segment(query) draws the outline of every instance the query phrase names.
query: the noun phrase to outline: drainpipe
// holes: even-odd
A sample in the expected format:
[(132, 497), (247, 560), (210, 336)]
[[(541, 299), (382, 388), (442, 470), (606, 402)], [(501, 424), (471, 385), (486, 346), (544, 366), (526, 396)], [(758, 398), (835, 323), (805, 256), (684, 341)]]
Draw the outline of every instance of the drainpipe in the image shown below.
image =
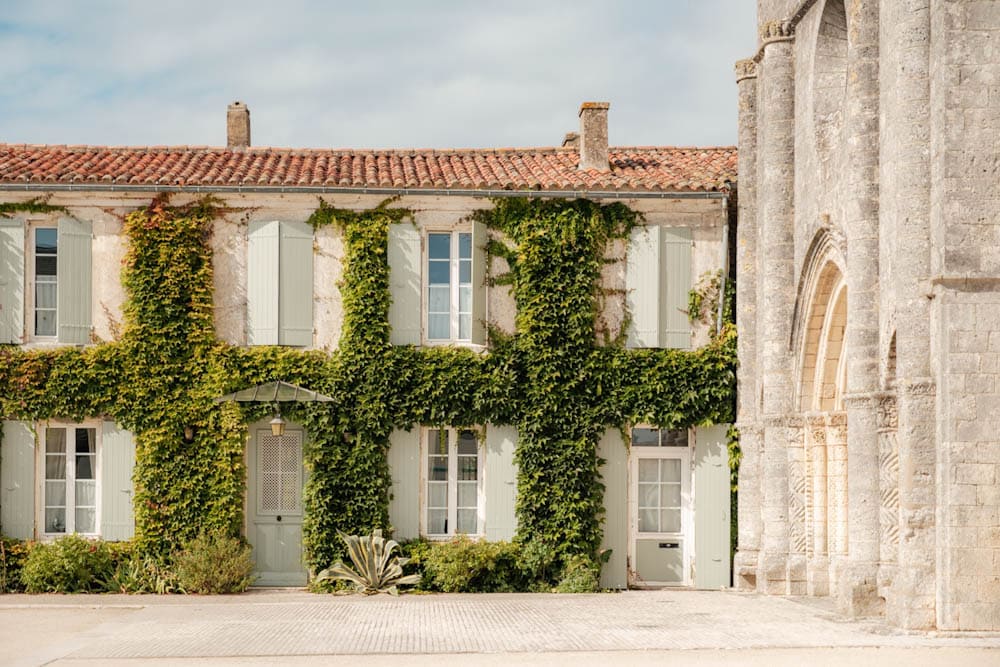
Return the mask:
[(726, 287), (728, 278), (729, 256), (728, 258), (729, 250), (728, 246), (729, 236), (729, 225), (728, 194), (722, 197), (722, 205), (724, 220), (722, 233), (721, 258), (722, 273), (720, 283), (720, 288), (716, 327), (716, 335), (721, 331), (726, 294)]

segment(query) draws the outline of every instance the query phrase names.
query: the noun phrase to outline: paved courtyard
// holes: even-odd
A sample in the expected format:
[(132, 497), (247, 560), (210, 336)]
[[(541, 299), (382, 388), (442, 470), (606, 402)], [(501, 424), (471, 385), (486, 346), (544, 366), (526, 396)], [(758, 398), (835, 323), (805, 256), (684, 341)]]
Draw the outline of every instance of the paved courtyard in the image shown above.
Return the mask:
[(639, 591), (591, 595), (408, 595), (400, 597), (325, 596), (285, 590), (259, 590), (240, 596), (0, 596), (0, 665), (172, 664), (327, 664), (338, 662), (385, 664), (653, 664), (682, 653), (688, 664), (795, 664), (807, 659), (812, 663), (835, 664), (876, 659), (883, 664), (1000, 664), (1000, 636), (901, 633), (875, 621), (846, 621), (823, 602), (722, 592), (686, 591)]

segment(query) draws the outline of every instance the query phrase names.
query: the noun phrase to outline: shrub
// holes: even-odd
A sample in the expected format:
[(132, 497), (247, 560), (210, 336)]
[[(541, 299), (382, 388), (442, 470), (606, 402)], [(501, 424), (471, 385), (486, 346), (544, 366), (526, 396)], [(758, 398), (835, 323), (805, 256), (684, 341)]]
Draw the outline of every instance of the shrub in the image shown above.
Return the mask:
[(463, 536), (451, 541), (431, 544), (423, 561), (425, 583), (429, 588), (446, 592), (510, 592), (527, 590), (529, 581), (520, 565), (520, 551), (517, 545), (509, 542), (473, 541)]
[(571, 556), (563, 570), (561, 580), (554, 590), (558, 593), (590, 593), (599, 591), (600, 564), (588, 557), (581, 555)]
[(0, 537), (0, 593), (21, 592), (24, 588), (21, 578), (21, 572), (31, 546), (31, 543), (11, 538)]
[(177, 585), (187, 593), (212, 594), (243, 592), (252, 584), (254, 563), (251, 558), (251, 548), (244, 541), (219, 530), (211, 532), (202, 531), (199, 536), (186, 543), (181, 550), (174, 553), (173, 562)]
[(151, 556), (142, 556), (133, 552), (127, 559), (121, 559), (116, 563), (114, 571), (104, 583), (105, 591), (116, 593), (152, 593), (161, 594), (186, 592), (179, 585), (177, 575), (164, 563)]
[(339, 559), (335, 564), (319, 573), (316, 583), (320, 584), (328, 580), (349, 582), (353, 584), (357, 592), (368, 594), (383, 592), (398, 596), (398, 586), (419, 584), (421, 578), (419, 574), (404, 575), (403, 568), (408, 559), (392, 555), (399, 545), (394, 540), (385, 540), (380, 529), (375, 529), (371, 535), (361, 537), (337, 532), (345, 544), (354, 567), (347, 566)]
[(51, 543), (37, 543), (31, 548), (22, 570), (21, 577), (26, 590), (31, 593), (48, 592), (67, 593), (100, 591), (112, 571), (112, 558), (107, 544), (101, 541), (91, 541), (74, 534), (60, 538)]

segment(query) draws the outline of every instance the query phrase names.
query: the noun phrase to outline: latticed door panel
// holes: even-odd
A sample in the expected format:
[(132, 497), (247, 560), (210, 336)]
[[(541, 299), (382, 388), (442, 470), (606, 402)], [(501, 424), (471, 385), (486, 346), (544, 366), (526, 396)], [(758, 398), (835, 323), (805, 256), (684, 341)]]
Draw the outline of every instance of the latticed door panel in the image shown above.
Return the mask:
[(257, 469), (257, 514), (262, 515), (301, 515), (302, 459), (302, 434), (293, 432), (280, 436), (262, 433), (258, 436)]

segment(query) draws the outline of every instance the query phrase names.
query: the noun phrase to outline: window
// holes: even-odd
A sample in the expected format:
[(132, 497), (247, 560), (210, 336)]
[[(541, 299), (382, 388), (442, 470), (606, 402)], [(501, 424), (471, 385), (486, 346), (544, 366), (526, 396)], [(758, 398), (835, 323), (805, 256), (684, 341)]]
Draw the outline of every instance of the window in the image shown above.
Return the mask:
[(627, 252), (626, 273), (627, 307), (631, 316), (626, 345), (633, 348), (690, 348), (692, 331), (687, 312), (691, 280), (692, 237), (690, 228), (682, 227), (645, 226), (639, 225), (632, 230)]
[(35, 336), (49, 336), (53, 337), (57, 335), (58, 259), (58, 229), (48, 227), (37, 227), (33, 229), (34, 267), (34, 317), (33, 332)]
[(447, 429), (426, 429), (425, 434), (425, 454), (424, 533), (429, 536), (447, 536), (459, 534), (476, 535), (482, 533), (482, 458), (480, 454), (477, 433), (472, 430)]
[(631, 433), (631, 443), (633, 447), (689, 447), (689, 433), (687, 429), (676, 429), (672, 430), (644, 427), (633, 427)]
[(98, 534), (97, 446), (97, 428), (80, 426), (50, 427), (44, 430), (43, 494), (44, 534)]
[(472, 341), (472, 252), (473, 244), (471, 232), (430, 232), (427, 237), (427, 312), (426, 331), (428, 341)]
[(309, 346), (313, 344), (313, 230), (309, 224), (302, 222), (272, 221), (251, 221), (249, 226), (247, 278), (247, 335), (249, 345), (270, 345)]

